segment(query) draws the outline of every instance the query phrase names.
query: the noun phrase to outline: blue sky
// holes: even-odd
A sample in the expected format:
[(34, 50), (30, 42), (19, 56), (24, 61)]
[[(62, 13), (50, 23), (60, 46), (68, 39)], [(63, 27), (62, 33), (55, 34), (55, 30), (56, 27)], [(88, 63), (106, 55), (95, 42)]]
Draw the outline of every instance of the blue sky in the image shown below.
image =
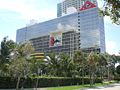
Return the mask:
[[(15, 41), (16, 37), (16, 30), (18, 29), (26, 26), (26, 24), (28, 24), (31, 19), (34, 19), (38, 21), (36, 22), (40, 22), (51, 19), (56, 18), (57, 10), (56, 6), (58, 2), (60, 2), (63, 0), (0, 0), (0, 42), (5, 36), (9, 36), (9, 39), (11, 39)], [(113, 25), (108, 17), (105, 17), (105, 26), (106, 44), (106, 49), (108, 53), (113, 54), (118, 54), (118, 52), (120, 49), (120, 25), (118, 26), (114, 24)], [(99, 6), (102, 6), (102, 3), (100, 2)], [(97, 0), (99, 1), (101, 0)]]

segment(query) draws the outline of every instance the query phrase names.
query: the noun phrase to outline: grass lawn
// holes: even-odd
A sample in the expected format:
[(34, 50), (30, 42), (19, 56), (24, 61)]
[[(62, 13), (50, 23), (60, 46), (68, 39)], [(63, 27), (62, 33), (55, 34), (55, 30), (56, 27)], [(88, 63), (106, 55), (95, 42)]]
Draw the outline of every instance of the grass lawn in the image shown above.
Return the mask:
[(69, 86), (57, 87), (49, 88), (46, 90), (77, 90), (78, 89), (79, 90), (83, 88), (92, 88), (97, 86), (101, 86), (106, 85), (108, 84), (104, 84), (99, 83), (95, 84), (95, 85), (91, 87), (89, 84), (85, 85), (81, 85), (73, 86)]
[(59, 87), (55, 87), (49, 88), (46, 90), (77, 90), (78, 89), (79, 90), (83, 88), (93, 88), (99, 86), (103, 86), (111, 84), (116, 83), (116, 81), (114, 81), (110, 82), (98, 83), (91, 87), (90, 84), (83, 85), (69, 86), (65, 86), (61, 87), (63, 86)]

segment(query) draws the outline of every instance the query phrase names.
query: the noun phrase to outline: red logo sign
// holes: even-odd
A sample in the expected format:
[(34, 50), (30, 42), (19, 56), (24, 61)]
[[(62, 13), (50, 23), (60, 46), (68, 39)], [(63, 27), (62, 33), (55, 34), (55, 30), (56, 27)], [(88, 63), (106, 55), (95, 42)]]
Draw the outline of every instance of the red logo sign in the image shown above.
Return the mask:
[(89, 1), (86, 1), (85, 3), (80, 10), (80, 11), (85, 10), (96, 7), (97, 6)]
[(51, 37), (50, 41), (51, 40), (50, 42), (51, 46), (54, 46), (55, 41), (54, 43), (54, 37)]

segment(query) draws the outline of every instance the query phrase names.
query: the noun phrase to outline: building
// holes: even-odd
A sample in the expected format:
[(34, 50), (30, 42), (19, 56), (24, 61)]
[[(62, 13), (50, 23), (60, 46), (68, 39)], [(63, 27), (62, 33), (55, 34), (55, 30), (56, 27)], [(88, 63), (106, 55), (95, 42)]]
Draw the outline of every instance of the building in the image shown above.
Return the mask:
[[(83, 6), (86, 1), (89, 1), (87, 0), (65, 0), (62, 2), (57, 4), (57, 17), (63, 16), (67, 14), (75, 12), (79, 12), (79, 9)], [(93, 3), (97, 6), (97, 1), (95, 0), (88, 0)]]
[(105, 51), (105, 39), (104, 26), (104, 22), (103, 17), (99, 15), (99, 11), (97, 6), (89, 1), (86, 1), (84, 5), (79, 9), (79, 11), (74, 13), (63, 16), (47, 21), (40, 23), (27, 27), (22, 28), (17, 30), (17, 35), (16, 39), (17, 43), (23, 43), (27, 41), (31, 41), (33, 44), (34, 49), (35, 47), (36, 52), (42, 52), (46, 54), (48, 54), (52, 52), (54, 52), (58, 53), (63, 52), (73, 57), (74, 53), (79, 50), (81, 49), (84, 51), (90, 52), (91, 51), (95, 51), (99, 53), (104, 53)]

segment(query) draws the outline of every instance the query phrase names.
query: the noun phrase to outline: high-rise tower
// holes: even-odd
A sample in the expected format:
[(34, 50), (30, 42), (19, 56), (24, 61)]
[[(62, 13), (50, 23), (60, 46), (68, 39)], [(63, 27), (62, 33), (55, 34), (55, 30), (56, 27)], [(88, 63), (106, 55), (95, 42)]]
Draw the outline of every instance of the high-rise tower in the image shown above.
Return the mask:
[[(62, 52), (67, 54), (71, 56), (69, 57), (73, 57), (75, 52), (81, 50), (82, 50), (85, 52), (89, 52), (94, 51), (100, 53), (104, 53), (105, 51), (105, 39), (104, 26), (104, 22), (103, 15), (102, 17), (99, 13), (99, 8), (98, 8), (96, 0), (66, 0), (61, 3), (58, 4), (58, 18), (57, 18), (47, 21), (35, 24), (35, 25), (30, 26), (22, 28), (18, 30), (17, 29), (17, 34), (16, 41), (19, 43), (23, 43), (27, 41), (31, 41), (36, 52), (41, 52), (46, 54), (46, 55), (52, 52), (58, 53), (58, 54)], [(61, 13), (67, 14), (65, 16)], [(69, 13), (70, 10), (73, 13)]]
[(97, 1), (95, 0), (65, 0), (62, 2), (57, 4), (57, 17), (64, 16), (66, 14), (70, 14), (68, 13), (72, 12), (70, 13), (75, 12), (79, 11), (79, 9), (83, 6), (86, 1), (90, 1), (91, 2), (97, 6)]

